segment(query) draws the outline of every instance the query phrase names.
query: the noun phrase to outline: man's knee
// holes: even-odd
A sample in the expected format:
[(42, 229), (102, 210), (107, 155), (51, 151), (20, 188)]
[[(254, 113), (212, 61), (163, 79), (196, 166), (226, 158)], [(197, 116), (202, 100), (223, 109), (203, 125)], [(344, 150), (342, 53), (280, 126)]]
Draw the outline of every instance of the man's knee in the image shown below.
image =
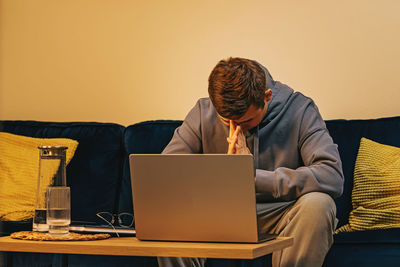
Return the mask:
[(316, 192), (312, 192), (304, 195), (299, 198), (294, 206), (298, 206), (299, 209), (302, 216), (307, 218), (310, 220), (314, 220), (319, 221), (322, 219), (327, 219), (330, 221), (334, 221), (336, 216), (336, 206), (334, 201), (329, 195), (325, 193)]

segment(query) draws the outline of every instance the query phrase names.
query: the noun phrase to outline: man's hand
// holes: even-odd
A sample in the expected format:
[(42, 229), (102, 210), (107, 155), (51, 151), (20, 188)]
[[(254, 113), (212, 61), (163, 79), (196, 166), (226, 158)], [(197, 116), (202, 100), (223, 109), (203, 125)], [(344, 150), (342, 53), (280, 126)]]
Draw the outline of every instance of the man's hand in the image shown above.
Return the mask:
[(230, 127), (229, 136), (227, 139), (228, 145), (229, 143), (228, 150), (227, 154), (250, 154), (250, 152), (246, 145), (246, 139), (244, 134), (240, 126), (236, 125), (231, 119), (230, 121)]

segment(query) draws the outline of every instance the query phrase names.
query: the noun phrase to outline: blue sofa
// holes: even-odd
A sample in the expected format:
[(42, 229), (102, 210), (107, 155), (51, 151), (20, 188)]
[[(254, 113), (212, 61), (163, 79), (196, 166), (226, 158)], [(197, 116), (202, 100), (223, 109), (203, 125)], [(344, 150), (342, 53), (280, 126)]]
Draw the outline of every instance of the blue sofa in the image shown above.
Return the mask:
[[(27, 121), (0, 121), (0, 131), (34, 137), (48, 138), (63, 137), (77, 140), (79, 145), (73, 158), (67, 168), (67, 182), (71, 189), (72, 220), (76, 222), (100, 223), (95, 214), (100, 211), (121, 212), (132, 212), (132, 202), (128, 158), (130, 153), (160, 153), (169, 141), (174, 131), (182, 122), (176, 121), (159, 120), (139, 123), (126, 127), (111, 123), (81, 122), (64, 123)], [(353, 183), (353, 171), (361, 136), (385, 144), (400, 147), (400, 116), (369, 120), (326, 120), (327, 127), (339, 149), (342, 160), (345, 178), (344, 193), (340, 198), (336, 199), (339, 227), (348, 222), (348, 215), (351, 209), (351, 194)], [(327, 256), (324, 265), (325, 267), (350, 266), (400, 266), (400, 229), (389, 229), (337, 234), (334, 238), (334, 244)], [(149, 257), (136, 257), (69, 255), (68, 260), (70, 266), (157, 266), (156, 259)], [(58, 266), (61, 262), (60, 255), (33, 253), (12, 253), (7, 255), (12, 258), (13, 266)], [(263, 258), (254, 260), (224, 260), (214, 259), (207, 261), (207, 266), (262, 266), (266, 262), (270, 264), (270, 255)], [(8, 235), (12, 232), (31, 229), (31, 222), (0, 222), (0, 235)], [(6, 256), (1, 252), (0, 265), (4, 265)]]

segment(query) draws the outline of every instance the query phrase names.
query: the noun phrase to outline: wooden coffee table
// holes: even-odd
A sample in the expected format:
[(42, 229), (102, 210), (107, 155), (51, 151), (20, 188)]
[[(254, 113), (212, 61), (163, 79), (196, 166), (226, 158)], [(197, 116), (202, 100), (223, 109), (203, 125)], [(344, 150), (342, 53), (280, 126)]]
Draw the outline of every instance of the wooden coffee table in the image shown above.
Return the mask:
[[(128, 237), (112, 238), (103, 240), (87, 241), (37, 241), (17, 240), (7, 236), (5, 237), (0, 237), (0, 251), (11, 252), (24, 252), (69, 254), (104, 255), (127, 256), (144, 256), (187, 257), (219, 258), (240, 259), (252, 259), (263, 256), (277, 250), (281, 250), (293, 244), (293, 238), (289, 237), (280, 237), (276, 239), (257, 244), (233, 243), (214, 243), (192, 242), (171, 242), (149, 241), (141, 241), (134, 237)], [(66, 266), (68, 261), (65, 255), (65, 264)]]

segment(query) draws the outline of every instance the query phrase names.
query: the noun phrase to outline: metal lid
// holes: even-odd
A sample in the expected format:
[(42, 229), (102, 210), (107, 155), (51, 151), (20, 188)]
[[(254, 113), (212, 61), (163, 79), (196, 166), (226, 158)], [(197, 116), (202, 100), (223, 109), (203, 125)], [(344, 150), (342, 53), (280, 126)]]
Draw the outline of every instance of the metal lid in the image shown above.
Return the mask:
[(68, 149), (68, 147), (64, 146), (38, 146), (39, 149), (47, 149), (56, 150), (60, 149), (58, 150)]
[(65, 156), (66, 151), (68, 148), (69, 147), (61, 146), (38, 146), (38, 147), (40, 150), (40, 156), (50, 157)]

